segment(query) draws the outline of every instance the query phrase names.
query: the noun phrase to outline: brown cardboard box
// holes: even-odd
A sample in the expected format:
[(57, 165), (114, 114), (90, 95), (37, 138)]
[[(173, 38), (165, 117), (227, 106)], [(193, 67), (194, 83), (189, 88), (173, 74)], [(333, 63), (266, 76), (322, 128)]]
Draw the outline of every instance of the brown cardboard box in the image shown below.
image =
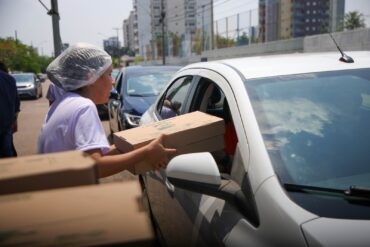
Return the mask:
[(126, 182), (89, 186), (82, 186), (70, 188), (49, 190), (0, 196), (0, 246), (14, 245), (19, 246), (85, 246), (118, 244), (134, 246), (150, 246), (154, 241), (154, 235), (149, 216), (142, 203), (142, 193), (138, 179)]
[[(223, 149), (224, 140), (223, 135), (225, 127), (223, 119), (198, 111), (182, 115), (172, 118), (149, 124), (141, 126), (136, 128), (114, 133), (114, 143), (121, 152), (128, 152), (146, 145), (161, 134), (166, 134), (167, 136), (164, 141), (165, 147), (177, 148), (178, 154), (181, 154), (195, 152), (215, 151)], [(135, 166), (134, 174), (140, 174), (152, 169), (149, 164), (142, 162)]]
[(97, 177), (97, 171), (95, 161), (86, 154), (80, 151), (70, 151), (64, 152), (40, 155), (36, 155), (14, 158), (0, 159), (0, 194), (6, 194), (47, 189), (84, 185), (95, 184), (98, 182)]

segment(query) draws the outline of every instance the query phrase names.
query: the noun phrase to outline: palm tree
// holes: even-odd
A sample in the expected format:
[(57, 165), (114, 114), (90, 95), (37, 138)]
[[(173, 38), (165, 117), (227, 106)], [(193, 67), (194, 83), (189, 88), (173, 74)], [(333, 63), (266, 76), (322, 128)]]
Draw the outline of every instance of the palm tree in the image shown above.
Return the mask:
[(366, 26), (365, 23), (364, 19), (363, 14), (356, 11), (353, 11), (346, 13), (344, 19), (344, 25), (345, 29), (350, 30), (356, 29), (359, 28), (363, 28)]

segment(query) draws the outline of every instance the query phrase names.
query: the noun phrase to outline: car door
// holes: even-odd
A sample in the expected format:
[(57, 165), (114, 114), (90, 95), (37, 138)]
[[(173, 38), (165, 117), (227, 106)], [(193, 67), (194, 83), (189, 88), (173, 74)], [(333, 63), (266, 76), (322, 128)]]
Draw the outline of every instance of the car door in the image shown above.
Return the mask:
[(121, 103), (120, 94), (121, 90), (123, 77), (124, 73), (120, 73), (117, 77), (115, 87), (112, 88), (111, 94), (110, 98), (108, 102), (109, 120), (110, 129), (112, 133), (119, 131), (120, 131), (121, 127), (120, 122), (121, 121), (119, 111), (120, 113)]
[[(205, 195), (174, 187), (167, 179), (165, 171), (162, 170), (157, 177), (157, 181), (163, 186), (161, 195), (157, 200), (161, 201), (160, 225), (164, 221), (172, 231), (172, 235), (163, 234), (168, 243), (172, 243), (176, 246), (196, 246), (211, 245), (222, 246), (230, 230), (244, 217), (234, 206), (220, 199)], [(196, 78), (188, 96), (187, 104), (181, 113), (185, 113), (198, 110), (221, 117), (225, 116), (223, 109), (225, 100), (229, 101), (234, 107), (236, 100), (229, 84), (226, 79), (215, 72), (206, 70), (202, 70)], [(218, 163), (220, 171), (223, 165), (228, 165), (230, 166), (223, 175), (227, 180), (244, 176), (243, 168), (244, 162), (237, 145), (235, 156), (233, 160), (228, 163), (223, 164), (222, 150), (213, 154)], [(231, 117), (240, 124), (241, 120), (238, 111), (233, 107)], [(244, 132), (238, 123), (239, 129), (237, 134), (241, 139)], [(242, 186), (242, 179), (235, 179), (235, 182)], [(192, 226), (192, 231), (188, 230), (188, 224)], [(157, 106), (158, 114), (162, 107)]]
[[(175, 197), (182, 196), (177, 194), (178, 192), (173, 190), (173, 186), (167, 181), (165, 171), (162, 169), (158, 171), (147, 172), (145, 178), (145, 188), (147, 193), (155, 223), (159, 227), (161, 238), (165, 240), (167, 246), (191, 246), (191, 240), (188, 236), (192, 236), (193, 226), (192, 221), (184, 211), (183, 207)], [(161, 116), (164, 100), (168, 100), (172, 102), (177, 102), (179, 105), (177, 112), (182, 115), (186, 110), (195, 80), (194, 76), (188, 75), (190, 76), (182, 76), (173, 81), (157, 102), (156, 108), (156, 112), (158, 119), (162, 119), (167, 118)], [(176, 221), (175, 225), (173, 221)]]

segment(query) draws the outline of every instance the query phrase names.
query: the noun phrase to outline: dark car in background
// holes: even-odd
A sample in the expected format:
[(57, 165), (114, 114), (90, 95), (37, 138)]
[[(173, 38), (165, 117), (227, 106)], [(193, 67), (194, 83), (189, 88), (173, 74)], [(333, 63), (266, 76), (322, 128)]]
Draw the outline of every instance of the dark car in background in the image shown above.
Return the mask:
[(137, 127), (143, 113), (153, 104), (157, 97), (164, 87), (181, 67), (177, 66), (132, 66), (123, 68), (117, 77), (115, 86), (112, 91), (110, 99), (108, 103), (110, 129), (112, 133), (126, 129)]
[(43, 95), (41, 83), (40, 79), (33, 73), (15, 73), (11, 75), (16, 79), (16, 84), (19, 96), (22, 97), (30, 97), (36, 99), (37, 99)]

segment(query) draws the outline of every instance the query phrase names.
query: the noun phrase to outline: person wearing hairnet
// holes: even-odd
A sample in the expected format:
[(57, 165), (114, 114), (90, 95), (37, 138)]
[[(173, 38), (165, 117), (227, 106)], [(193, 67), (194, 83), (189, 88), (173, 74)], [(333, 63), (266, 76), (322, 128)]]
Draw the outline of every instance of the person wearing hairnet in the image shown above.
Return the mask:
[(99, 177), (109, 176), (124, 170), (135, 171), (135, 165), (141, 161), (146, 161), (150, 163), (155, 170), (167, 165), (168, 157), (176, 153), (176, 149), (165, 148), (162, 144), (163, 135), (145, 146), (130, 152), (122, 154), (114, 146), (110, 146), (107, 139), (95, 105), (98, 104), (106, 103), (109, 97), (113, 82), (111, 75), (112, 69), (112, 61), (110, 56), (106, 52), (99, 48), (89, 44), (83, 43), (79, 43), (66, 50), (53, 61), (47, 68), (47, 74), (50, 80), (57, 86), (63, 89), (66, 92), (51, 105), (44, 121), (39, 138), (38, 147), (38, 153), (47, 153), (71, 150), (80, 150), (90, 154), (91, 157), (97, 161)]

